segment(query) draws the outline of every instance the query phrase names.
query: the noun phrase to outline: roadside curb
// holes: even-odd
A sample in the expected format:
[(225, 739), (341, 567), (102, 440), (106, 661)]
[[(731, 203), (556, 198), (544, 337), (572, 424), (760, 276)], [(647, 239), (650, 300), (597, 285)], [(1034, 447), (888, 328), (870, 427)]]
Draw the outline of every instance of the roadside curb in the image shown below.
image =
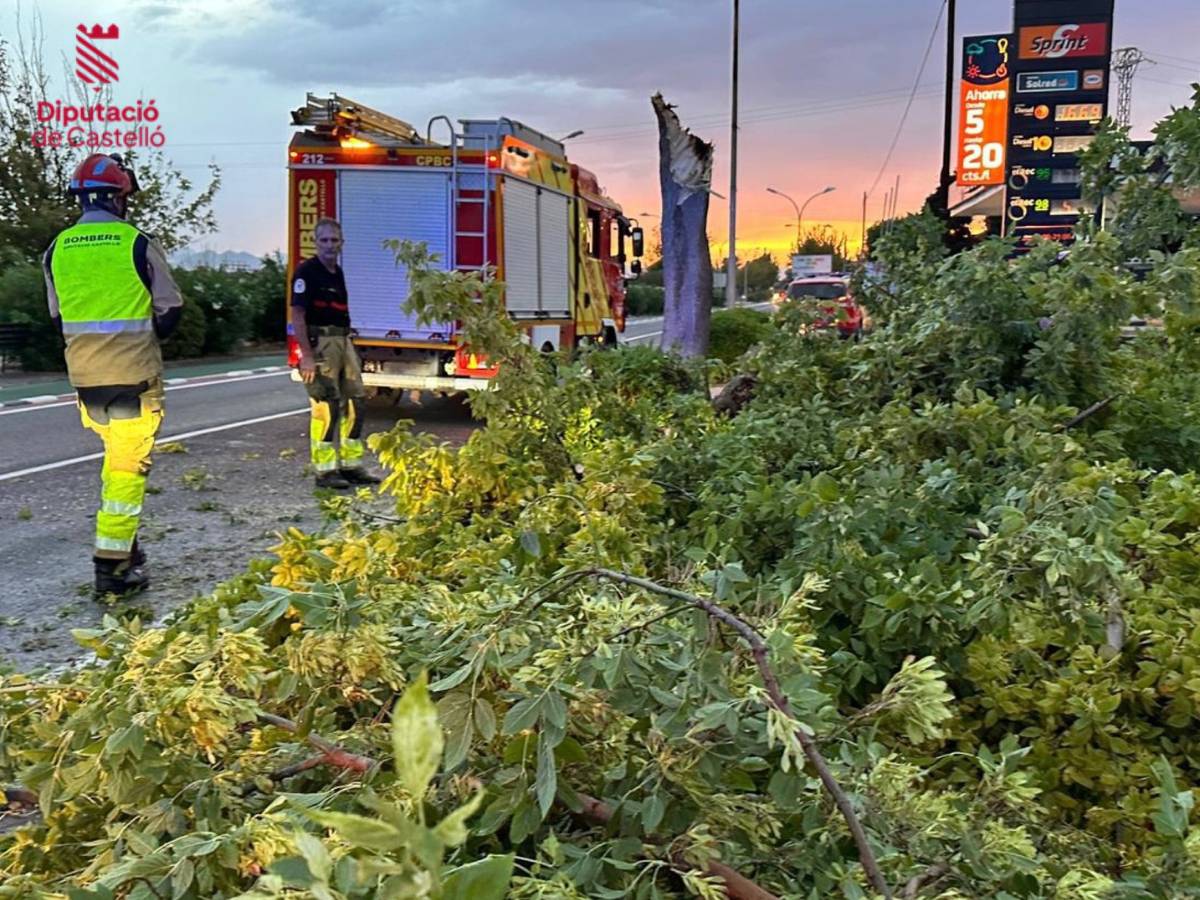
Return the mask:
[[(248, 369), (242, 369), (226, 372), (195, 376), (184, 378), (168, 378), (163, 381), (165, 387), (169, 389), (180, 385), (207, 380), (218, 382), (229, 378), (260, 374), (268, 374), (288, 370), (288, 365), (278, 365)], [(52, 402), (57, 402), (75, 397), (73, 391), (62, 394), (51, 394), (41, 395), (4, 402), (0, 402), (0, 409), (35, 406)]]

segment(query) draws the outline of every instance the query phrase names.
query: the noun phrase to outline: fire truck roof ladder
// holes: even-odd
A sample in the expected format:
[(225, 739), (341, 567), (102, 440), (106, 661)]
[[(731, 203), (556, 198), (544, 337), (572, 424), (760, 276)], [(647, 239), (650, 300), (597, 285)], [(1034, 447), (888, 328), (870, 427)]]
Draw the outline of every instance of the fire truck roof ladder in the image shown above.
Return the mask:
[(333, 93), (326, 99), (309, 92), (306, 96), (306, 105), (291, 112), (293, 124), (312, 128), (319, 133), (338, 138), (348, 134), (384, 144), (399, 142), (412, 145), (421, 145), (425, 143), (415, 128), (408, 123)]
[(506, 134), (557, 157), (565, 157), (565, 149), (562, 143), (547, 135), (518, 121), (505, 117), (501, 117), (493, 120), (469, 119), (458, 120), (463, 129), (464, 142), (466, 146), (475, 147), (481, 139), (490, 139), (494, 146), (501, 146)]
[[(433, 145), (432, 130), (435, 122), (444, 122), (449, 129), (451, 156), (450, 178), (451, 190), (451, 207), (448, 263), (451, 270), (480, 272), (486, 280), (488, 276), (490, 201), (494, 180), (489, 167), (489, 158), (499, 146), (502, 138), (494, 142), (490, 134), (468, 142), (467, 136), (456, 132), (450, 118), (443, 115), (431, 118), (427, 126), (426, 142)], [(462, 230), (459, 226), (461, 207), (481, 206), (480, 231)], [(461, 237), (478, 244), (478, 264), (461, 264), (458, 259), (458, 242)], [(465, 162), (458, 151), (468, 148), (482, 151), (479, 163)], [(470, 195), (464, 196), (464, 190), (471, 191)]]

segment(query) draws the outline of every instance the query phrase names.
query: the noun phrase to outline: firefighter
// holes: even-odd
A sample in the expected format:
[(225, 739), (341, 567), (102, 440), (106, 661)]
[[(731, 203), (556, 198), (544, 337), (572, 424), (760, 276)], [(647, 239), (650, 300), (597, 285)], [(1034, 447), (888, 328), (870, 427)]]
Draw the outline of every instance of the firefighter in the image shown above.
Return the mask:
[(135, 175), (119, 155), (91, 154), (75, 169), (68, 188), (83, 208), (80, 220), (57, 235), (43, 257), (50, 314), (65, 337), (68, 377), (75, 391), (83, 425), (100, 436), (105, 449), (101, 475), (101, 505), (96, 517), (94, 567), (96, 595), (134, 593), (149, 584), (137, 536), (152, 448), (163, 416), (162, 358), (159, 344), (177, 327), (182, 311), (182, 300), (159, 242), (125, 221), (129, 197), (139, 190)]
[(291, 309), (293, 329), (300, 353), (299, 370), (311, 404), (310, 451), (318, 488), (345, 489), (355, 485), (380, 484), (380, 478), (364, 469), (364, 444), (361, 437), (363, 424), (361, 403), (365, 393), (358, 354), (350, 338), (351, 326), (344, 273), (337, 261), (343, 244), (341, 224), (332, 218), (321, 218), (314, 226), (313, 237), (318, 254), (297, 266), (292, 287)]

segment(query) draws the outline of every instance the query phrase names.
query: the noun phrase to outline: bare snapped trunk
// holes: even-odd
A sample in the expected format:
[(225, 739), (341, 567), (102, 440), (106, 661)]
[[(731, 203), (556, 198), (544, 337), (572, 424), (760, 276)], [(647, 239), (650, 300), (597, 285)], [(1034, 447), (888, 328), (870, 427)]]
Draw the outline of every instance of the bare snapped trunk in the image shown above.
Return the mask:
[(663, 348), (687, 357), (704, 356), (708, 350), (711, 312), (712, 272), (706, 226), (712, 171), (712, 145), (701, 140), (682, 127), (673, 107), (666, 103), (660, 93), (651, 97), (659, 128), (664, 304)]

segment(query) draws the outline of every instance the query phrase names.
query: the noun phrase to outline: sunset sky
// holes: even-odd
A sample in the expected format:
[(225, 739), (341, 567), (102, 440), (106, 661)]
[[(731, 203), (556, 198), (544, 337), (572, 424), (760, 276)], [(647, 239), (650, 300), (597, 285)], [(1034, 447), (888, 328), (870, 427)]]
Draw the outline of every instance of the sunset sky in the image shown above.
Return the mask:
[[(200, 178), (209, 159), (220, 164), (224, 180), (216, 206), (221, 230), (198, 243), (199, 249), (267, 251), (283, 246), (286, 221), (284, 160), (290, 133), (288, 110), (303, 103), (306, 91), (341, 93), (423, 128), (431, 115), (488, 119), (504, 114), (558, 137), (581, 128), (586, 134), (568, 143), (569, 158), (590, 168), (628, 213), (658, 212), (657, 143), (649, 96), (660, 90), (695, 133), (715, 144), (714, 190), (728, 193), (730, 7), (728, 0), (504, 0), (290, 2), (246, 3), (229, 0), (155, 0), (121, 3), (98, 0), (87, 5), (88, 24), (118, 24), (122, 34), (112, 47), (121, 67), (117, 101), (157, 100), (170, 158), (191, 177)], [(742, 0), (739, 248), (783, 251), (794, 239), (794, 212), (788, 202), (765, 191), (769, 185), (802, 200), (828, 184), (837, 188), (809, 205), (805, 225), (830, 224), (858, 243), (863, 192), (869, 189), (868, 223), (880, 217), (885, 192), (900, 175), (899, 212), (915, 210), (934, 186), (939, 166), (944, 20), (894, 155), (883, 165), (943, 0)], [(1145, 136), (1155, 120), (1190, 97), (1189, 80), (1200, 79), (1200, 7), (1195, 0), (1118, 1), (1114, 46), (1136, 45), (1159, 64), (1144, 67), (1134, 86), (1134, 135)], [(59, 59), (71, 55), (81, 7), (75, 0), (46, 0), (19, 6), (26, 37), (34, 14), (41, 16), (45, 55), (56, 73)], [(1012, 24), (1010, 0), (959, 0), (958, 35), (1003, 31)], [(713, 197), (708, 231), (714, 246), (727, 241), (728, 204)], [(17, 5), (3, 0), (0, 34), (15, 37)]]

